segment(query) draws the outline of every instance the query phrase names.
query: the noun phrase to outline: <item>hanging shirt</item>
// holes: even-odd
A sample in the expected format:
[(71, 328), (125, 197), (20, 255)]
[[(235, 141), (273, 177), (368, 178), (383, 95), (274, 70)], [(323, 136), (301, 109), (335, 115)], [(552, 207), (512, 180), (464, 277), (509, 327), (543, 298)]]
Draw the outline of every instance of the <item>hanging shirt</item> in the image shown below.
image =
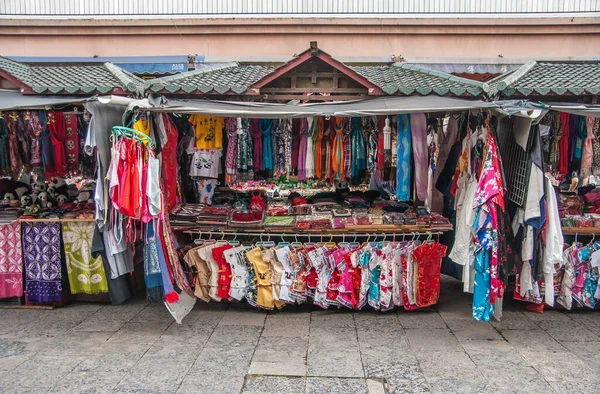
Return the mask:
[(220, 164), (220, 160), (222, 153), (222, 149), (197, 149), (194, 154), (190, 165), (190, 169), (189, 173), (191, 177), (198, 178), (218, 178)]
[(222, 131), (224, 124), (224, 118), (216, 116), (210, 116), (195, 114), (189, 117), (189, 123), (195, 128), (195, 133), (196, 147), (202, 149), (219, 149), (223, 147)]

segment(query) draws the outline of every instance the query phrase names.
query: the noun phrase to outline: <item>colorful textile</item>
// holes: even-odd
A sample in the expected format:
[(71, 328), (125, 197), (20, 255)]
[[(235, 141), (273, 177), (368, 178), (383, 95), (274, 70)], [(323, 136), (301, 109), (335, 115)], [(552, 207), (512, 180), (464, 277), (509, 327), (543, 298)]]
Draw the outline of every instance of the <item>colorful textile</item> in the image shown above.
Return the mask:
[(164, 185), (165, 204), (168, 212), (175, 207), (178, 197), (177, 188), (178, 186), (177, 177), (172, 175), (177, 173), (179, 167), (177, 164), (177, 148), (178, 136), (179, 134), (176, 126), (172, 119), (167, 115), (163, 113), (163, 123), (165, 127), (165, 131), (167, 138), (167, 142), (163, 145), (161, 153), (161, 168), (162, 178)]
[(45, 223), (22, 223), (22, 244), (24, 259), (24, 264), (26, 275), (26, 301), (38, 304), (53, 304), (62, 302), (62, 287), (61, 278), (62, 274), (61, 263), (61, 253), (60, 224), (55, 222)]
[(425, 114), (410, 114), (410, 121), (412, 141), (412, 146), (415, 168), (415, 181), (417, 197), (419, 200), (426, 201), (428, 194), (428, 176), (429, 162), (427, 140), (427, 119)]
[(253, 170), (253, 139), (249, 132), (250, 124), (250, 119), (242, 119), (240, 123), (238, 120), (237, 127), (237, 172), (238, 176), (245, 175), (249, 177)]
[(46, 178), (65, 175), (67, 170), (67, 161), (65, 148), (66, 136), (66, 123), (65, 118), (62, 112), (51, 111), (48, 115), (48, 126), (50, 134), (50, 140), (53, 151), (54, 159), (53, 166), (49, 168), (46, 168)]
[(337, 180), (344, 179), (344, 148), (343, 141), (344, 119), (339, 117), (334, 120), (335, 130), (335, 135), (332, 148), (332, 177)]
[(344, 173), (347, 179), (349, 178), (351, 171), (351, 167), (352, 159), (351, 155), (352, 147), (350, 135), (351, 130), (350, 129), (350, 119), (346, 119), (344, 122), (343, 136), (344, 158)]
[(108, 292), (108, 288), (106, 276), (101, 257), (93, 258), (91, 252), (95, 224), (90, 222), (63, 222), (62, 227), (63, 242), (71, 294), (96, 294)]
[(262, 160), (262, 169), (266, 171), (272, 171), (274, 167), (273, 162), (273, 156), (271, 134), (274, 120), (270, 119), (260, 119), (259, 122), (260, 129), (262, 136), (262, 147), (263, 151)]
[(250, 122), (249, 133), (252, 138), (253, 142), (253, 167), (256, 172), (263, 170), (263, 152), (262, 133), (260, 128), (258, 119), (252, 119)]
[(16, 112), (11, 113), (6, 113), (5, 118), (8, 126), (9, 134), (8, 138), (9, 144), (9, 150), (10, 166), (12, 170), (16, 172), (20, 171), (22, 164), (21, 159), (19, 153), (17, 124), (18, 116)]
[(66, 156), (66, 168), (69, 173), (77, 173), (79, 170), (79, 139), (77, 118), (76, 115), (64, 113), (65, 125), (65, 142), (64, 144)]
[(354, 180), (361, 176), (361, 172), (366, 169), (366, 154), (365, 141), (361, 129), (361, 118), (353, 117), (351, 120), (351, 134), (350, 138), (351, 142), (351, 155), (352, 159), (351, 170), (351, 176)]
[(227, 118), (225, 121), (225, 128), (228, 139), (225, 163), (226, 173), (228, 175), (235, 175), (237, 171), (237, 140), (238, 122), (241, 123), (241, 119)]
[(9, 168), (10, 163), (9, 154), (8, 143), (9, 131), (6, 123), (4, 119), (0, 117), (0, 169), (5, 169)]
[(20, 222), (16, 221), (8, 224), (0, 224), (0, 298), (19, 297), (23, 296), (23, 281), (22, 279), (23, 265), (21, 239), (21, 226)]
[(411, 180), (410, 176), (411, 172), (410, 166), (411, 162), (411, 127), (409, 115), (397, 115), (397, 128), (398, 132), (397, 143), (397, 172), (396, 176), (397, 186), (397, 191), (396, 195), (399, 201), (410, 201), (410, 196)]

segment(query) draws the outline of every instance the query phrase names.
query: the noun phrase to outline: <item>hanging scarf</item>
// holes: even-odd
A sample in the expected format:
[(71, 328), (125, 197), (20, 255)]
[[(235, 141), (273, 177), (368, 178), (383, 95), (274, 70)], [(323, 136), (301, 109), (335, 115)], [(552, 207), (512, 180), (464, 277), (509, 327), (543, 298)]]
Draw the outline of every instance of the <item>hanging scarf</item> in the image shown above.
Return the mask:
[(592, 130), (593, 139), (592, 142), (592, 149), (593, 153), (592, 164), (592, 174), (596, 175), (600, 174), (600, 137), (599, 133), (600, 129), (600, 118), (595, 118), (594, 124)]
[(374, 118), (374, 124), (378, 125), (377, 130), (377, 144), (378, 148), (377, 153), (376, 179), (379, 183), (383, 181), (384, 168), (385, 162), (385, 145), (383, 128), (385, 124), (383, 119), (379, 120), (379, 122)]
[(326, 118), (325, 123), (325, 127), (323, 135), (322, 161), (322, 170), (321, 179), (329, 179), (331, 172), (331, 150), (332, 140), (335, 136), (335, 132), (331, 126), (331, 119), (327, 120)]
[(377, 148), (378, 140), (376, 127), (371, 117), (367, 117), (363, 119), (363, 134), (365, 135), (365, 139), (367, 143), (367, 170), (372, 174), (375, 172), (377, 164)]
[(29, 134), (31, 142), (30, 147), (30, 162), (31, 166), (36, 167), (41, 167), (43, 163), (42, 162), (40, 135), (43, 130), (43, 126), (40, 121), (40, 117), (38, 112), (30, 112), (28, 111), (25, 116), (25, 120), (27, 124), (27, 133)]
[(332, 148), (332, 176), (335, 180), (339, 180), (344, 179), (344, 152), (343, 139), (344, 123), (344, 119), (340, 117), (334, 119), (335, 131), (335, 135)]
[(9, 136), (8, 135), (9, 147), (9, 154), (10, 166), (14, 173), (18, 173), (21, 168), (21, 163), (18, 146), (17, 133), (17, 122), (18, 116), (16, 112), (9, 113), (5, 114), (5, 120), (8, 126)]
[(64, 145), (66, 157), (66, 168), (69, 173), (73, 174), (79, 172), (79, 139), (77, 117), (73, 114), (64, 114), (65, 126), (65, 140)]
[(397, 115), (397, 129), (398, 133), (397, 142), (397, 163), (396, 174), (397, 190), (396, 195), (399, 201), (409, 201), (410, 199), (411, 177), (410, 179), (411, 171), (411, 136), (410, 132), (411, 128), (409, 115)]
[(313, 137), (315, 133), (316, 125), (316, 118), (306, 118), (305, 123), (307, 137), (306, 152), (306, 162), (305, 160), (306, 168), (306, 178), (309, 179), (314, 178), (315, 174), (315, 163)]
[(298, 156), (298, 181), (306, 181), (306, 156), (308, 140), (307, 132), (308, 134), (307, 126), (307, 122), (306, 118), (302, 118), (301, 121), (299, 133), (300, 133), (300, 138)]
[(297, 175), (298, 171), (298, 162), (300, 139), (300, 130), (302, 119), (300, 118), (294, 118), (292, 121), (292, 125), (291, 140), (292, 138), (291, 147), (291, 164), (292, 170), (294, 175)]
[(24, 222), (22, 225), (22, 235), (24, 263), (26, 275), (26, 300), (31, 303), (43, 305), (56, 304), (62, 302), (62, 288), (61, 277), (62, 277), (61, 256), (60, 223), (54, 222), (45, 223), (31, 222)]
[(323, 178), (322, 177), (322, 163), (323, 149), (324, 127), (325, 129), (323, 116), (318, 118), (316, 133), (313, 136), (314, 147), (315, 167), (315, 177), (319, 179)]
[(10, 161), (9, 156), (8, 141), (9, 131), (6, 123), (4, 119), (0, 117), (0, 169), (6, 169), (10, 168)]
[(108, 292), (108, 286), (101, 255), (94, 259), (91, 254), (93, 234), (94, 236), (95, 223), (75, 222), (63, 222), (62, 227), (63, 243), (67, 270), (69, 281), (71, 294), (96, 294)]
[(247, 119), (242, 119), (238, 118), (237, 127), (238, 125), (237, 134), (237, 168), (238, 176), (240, 176), (244, 179), (252, 179), (253, 165), (253, 138), (249, 132), (251, 120)]
[(344, 163), (344, 173), (346, 178), (349, 178), (351, 171), (351, 165), (352, 161), (351, 152), (351, 140), (350, 135), (351, 131), (350, 124), (350, 118), (346, 118), (344, 122), (343, 135)]
[(237, 127), (238, 119), (232, 118), (227, 118), (225, 121), (225, 127), (227, 138), (228, 138), (226, 156), (225, 160), (226, 174), (229, 175), (235, 175), (237, 171)]
[(0, 253), (0, 299), (14, 297), (22, 297), (23, 293), (23, 282), (22, 278), (23, 266), (21, 232), (21, 224), (18, 220), (14, 222), (6, 224), (0, 224), (0, 245), (2, 245), (2, 253)]
[(260, 119), (259, 123), (260, 129), (262, 135), (263, 155), (262, 160), (263, 166), (263, 170), (268, 171), (273, 171), (273, 163), (272, 142), (271, 133), (274, 121), (271, 119)]
[(366, 154), (365, 141), (361, 130), (362, 120), (358, 117), (353, 117), (351, 120), (351, 153), (352, 158), (351, 169), (351, 177), (356, 180), (361, 176), (361, 171), (366, 170)]
[[(274, 171), (277, 176), (288, 174), (291, 166), (288, 166), (288, 157), (291, 162), (291, 156), (290, 146), (286, 145), (291, 141), (291, 119), (282, 119), (278, 122), (277, 126), (273, 132), (275, 150), (274, 163)], [(290, 136), (290, 141), (288, 141), (288, 136)]]
[(23, 165), (30, 165), (31, 161), (30, 147), (31, 145), (31, 137), (28, 131), (28, 126), (22, 113), (17, 119), (17, 134), (19, 149), (19, 154)]
[(62, 112), (52, 111), (49, 115), (49, 121), (50, 141), (53, 148), (54, 158), (54, 165), (50, 171), (46, 170), (46, 177), (49, 178), (55, 176), (62, 176), (66, 174), (67, 168), (67, 161), (65, 148), (66, 134), (66, 123), (65, 118)]
[(282, 130), (282, 135), (283, 155), (284, 159), (283, 162), (284, 166), (284, 170), (288, 177), (292, 172), (292, 119), (285, 119), (279, 123), (283, 123)]
[(161, 302), (164, 294), (163, 285), (163, 281), (161, 272), (156, 240), (154, 236), (154, 223), (152, 222), (149, 224), (144, 224), (144, 269), (147, 299)]
[(429, 162), (427, 140), (427, 119), (425, 114), (411, 114), (410, 119), (413, 155), (415, 167), (415, 174), (416, 190), (418, 199), (422, 201), (427, 201), (428, 193), (427, 187), (428, 183), (428, 174)]
[(252, 138), (253, 142), (253, 165), (255, 172), (263, 171), (263, 150), (262, 135), (258, 119), (252, 119), (250, 122), (249, 133)]

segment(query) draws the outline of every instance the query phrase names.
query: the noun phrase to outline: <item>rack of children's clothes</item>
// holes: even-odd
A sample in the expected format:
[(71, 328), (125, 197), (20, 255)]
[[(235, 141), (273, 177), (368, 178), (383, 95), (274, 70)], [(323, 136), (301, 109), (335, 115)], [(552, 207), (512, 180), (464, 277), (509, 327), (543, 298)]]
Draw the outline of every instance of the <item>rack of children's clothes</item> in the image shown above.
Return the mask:
[[(207, 240), (201, 235), (182, 250), (183, 258), (190, 269), (189, 276), (196, 298), (206, 302), (237, 301), (245, 300), (251, 305), (265, 310), (280, 309), (286, 305), (311, 303), (325, 309), (332, 307), (342, 307), (359, 310), (368, 305), (379, 312), (401, 307), (409, 311), (435, 304), (439, 298), (441, 260), (445, 253), (446, 247), (432, 240), (433, 233), (409, 233), (409, 240), (405, 240), (406, 234), (393, 234), (392, 240), (387, 241), (384, 233), (378, 241), (376, 235), (362, 243), (356, 242), (358, 234), (343, 234), (331, 235), (329, 241), (312, 243), (310, 234), (293, 234), (293, 242), (287, 242), (284, 238), (292, 239), (289, 233), (269, 234), (267, 241), (263, 239), (263, 233), (222, 233), (219, 240), (214, 240), (209, 232)], [(237, 236), (246, 237), (256, 236), (256, 242), (239, 242)], [(270, 240), (271, 236), (278, 236), (282, 240), (276, 243)], [(298, 237), (309, 238), (305, 243), (298, 242)], [(422, 243), (418, 238), (423, 234), (428, 236)], [(349, 242), (344, 241), (346, 235), (355, 239)], [(332, 242), (334, 238), (342, 238), (342, 242)], [(225, 241), (226, 237), (234, 236), (233, 240)]]

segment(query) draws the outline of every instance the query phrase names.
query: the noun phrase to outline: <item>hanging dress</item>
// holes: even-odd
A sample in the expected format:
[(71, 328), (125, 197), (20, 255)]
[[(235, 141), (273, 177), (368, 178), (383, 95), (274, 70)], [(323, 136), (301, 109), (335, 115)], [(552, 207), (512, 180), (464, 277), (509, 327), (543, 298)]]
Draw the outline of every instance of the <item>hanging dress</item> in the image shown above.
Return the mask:
[(335, 129), (335, 134), (334, 141), (332, 147), (332, 178), (336, 180), (344, 180), (344, 144), (343, 140), (344, 136), (344, 119), (340, 117), (336, 117), (334, 121)]
[(270, 119), (259, 119), (259, 125), (262, 136), (262, 148), (263, 152), (262, 161), (262, 169), (265, 171), (273, 171), (273, 164), (272, 140), (271, 136), (274, 120)]
[(353, 117), (351, 120), (351, 133), (350, 137), (351, 143), (351, 155), (352, 159), (351, 168), (351, 178), (356, 181), (361, 178), (362, 174), (366, 168), (366, 162), (365, 141), (361, 131), (362, 123), (361, 118)]
[(263, 170), (263, 152), (262, 133), (260, 128), (258, 119), (252, 119), (250, 122), (249, 133), (252, 138), (253, 144), (253, 168), (256, 173)]
[(302, 117), (299, 131), (300, 133), (300, 138), (298, 154), (298, 181), (304, 181), (307, 179), (306, 174), (306, 168), (307, 164), (306, 162), (307, 154), (308, 135), (307, 119), (303, 118)]
[(323, 166), (322, 165), (323, 150), (324, 122), (324, 118), (319, 116), (317, 123), (317, 127), (316, 134), (313, 134), (314, 144), (314, 149), (315, 165), (314, 163), (315, 171), (315, 178), (322, 179)]
[(307, 143), (306, 144), (306, 178), (310, 179), (315, 177), (315, 168), (314, 166), (315, 162), (314, 157), (314, 146), (312, 142), (313, 137), (315, 130), (315, 123), (314, 118), (306, 118), (306, 123), (305, 121)]

